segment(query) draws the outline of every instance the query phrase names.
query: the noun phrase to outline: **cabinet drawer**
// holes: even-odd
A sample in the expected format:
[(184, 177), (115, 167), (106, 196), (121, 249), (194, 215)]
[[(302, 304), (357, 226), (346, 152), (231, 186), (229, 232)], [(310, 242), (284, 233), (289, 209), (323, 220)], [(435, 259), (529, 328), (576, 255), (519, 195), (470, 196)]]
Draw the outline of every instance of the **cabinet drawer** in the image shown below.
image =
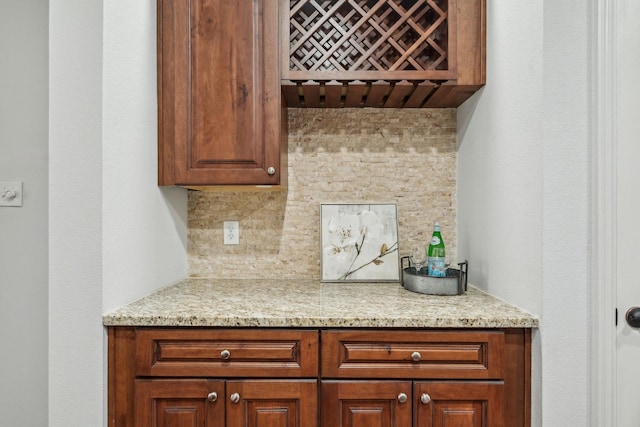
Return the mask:
[(318, 330), (272, 330), (214, 329), (180, 329), (136, 329), (136, 376), (195, 377), (209, 376), (240, 377), (244, 376), (261, 377), (317, 377), (318, 357)]
[(328, 330), (322, 332), (321, 338), (322, 342), (322, 376), (330, 378), (402, 378), (461, 379), (500, 379), (504, 377), (503, 369), (505, 337), (503, 331), (386, 331)]

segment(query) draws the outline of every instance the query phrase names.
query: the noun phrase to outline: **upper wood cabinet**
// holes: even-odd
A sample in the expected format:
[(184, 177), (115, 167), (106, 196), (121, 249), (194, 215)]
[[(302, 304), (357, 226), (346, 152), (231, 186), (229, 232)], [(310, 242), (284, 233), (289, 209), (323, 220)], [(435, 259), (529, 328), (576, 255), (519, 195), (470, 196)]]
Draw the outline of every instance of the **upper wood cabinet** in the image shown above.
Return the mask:
[(273, 0), (158, 0), (158, 95), (159, 117), (159, 184), (196, 188), (221, 185), (285, 185), (286, 173), (286, 121), (280, 87), (278, 54), (278, 2)]
[(283, 93), (288, 107), (457, 107), (485, 84), (485, 44), (486, 35), (485, 0), (341, 0), (320, 2), (313, 0), (280, 0), (281, 61)]
[(159, 140), (158, 147), (158, 185), (175, 185), (198, 189), (223, 186), (265, 186), (286, 187), (287, 131), (286, 107), (457, 107), (485, 84), (485, 0), (340, 0), (330, 1), (298, 0), (158, 0), (158, 94)]

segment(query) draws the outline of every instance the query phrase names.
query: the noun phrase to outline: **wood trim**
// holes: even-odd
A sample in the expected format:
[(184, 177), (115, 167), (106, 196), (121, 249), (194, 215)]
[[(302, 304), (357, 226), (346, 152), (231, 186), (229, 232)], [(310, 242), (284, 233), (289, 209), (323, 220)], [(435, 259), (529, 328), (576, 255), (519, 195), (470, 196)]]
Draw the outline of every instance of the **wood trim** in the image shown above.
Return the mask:
[(117, 361), (115, 352), (116, 348), (115, 343), (115, 333), (116, 329), (112, 328), (107, 328), (107, 346), (108, 350), (107, 359), (107, 410), (108, 416), (107, 425), (111, 427), (116, 427), (115, 416), (111, 417), (116, 411), (116, 393), (115, 393), (117, 377), (115, 368)]
[(107, 369), (108, 375), (108, 427), (114, 427), (134, 426), (135, 386), (135, 329), (130, 327), (108, 327), (108, 365)]
[(532, 333), (531, 329), (524, 329), (524, 350), (523, 365), (524, 385), (523, 396), (524, 394), (523, 423), (523, 427), (530, 427), (532, 414), (531, 409), (531, 394), (532, 380), (531, 376), (532, 370)]
[(486, 82), (486, 0), (466, 0), (459, 2), (457, 9), (458, 13), (457, 20), (457, 38), (453, 54), (457, 55), (456, 84), (463, 86), (471, 86), (479, 88), (483, 86)]
[(531, 395), (530, 391), (531, 387), (531, 329), (505, 329), (505, 376), (504, 378), (505, 396), (508, 396), (508, 404), (505, 405), (505, 420), (509, 420), (511, 425), (518, 426), (530, 427), (531, 423)]

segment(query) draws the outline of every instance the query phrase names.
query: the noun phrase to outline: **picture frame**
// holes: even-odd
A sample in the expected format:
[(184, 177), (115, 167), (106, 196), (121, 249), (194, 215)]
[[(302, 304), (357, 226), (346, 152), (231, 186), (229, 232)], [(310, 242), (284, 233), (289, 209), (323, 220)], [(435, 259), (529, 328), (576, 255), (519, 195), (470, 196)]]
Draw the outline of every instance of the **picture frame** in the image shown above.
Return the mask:
[(398, 233), (397, 206), (393, 204), (320, 204), (321, 232), (321, 282), (400, 282), (400, 260), (398, 248)]

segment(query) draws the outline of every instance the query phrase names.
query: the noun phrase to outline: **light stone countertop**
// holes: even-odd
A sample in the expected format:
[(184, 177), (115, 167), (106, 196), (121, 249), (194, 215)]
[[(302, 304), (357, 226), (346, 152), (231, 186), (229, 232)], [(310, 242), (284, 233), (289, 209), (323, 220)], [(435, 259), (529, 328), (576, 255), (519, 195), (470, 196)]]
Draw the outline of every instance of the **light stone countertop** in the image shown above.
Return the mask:
[(433, 296), (410, 292), (397, 283), (320, 283), (316, 281), (271, 280), (186, 279), (104, 315), (102, 323), (106, 326), (209, 326), (232, 327), (375, 327), (504, 328), (537, 328), (539, 323), (537, 317), (470, 286), (467, 292), (458, 296)]

